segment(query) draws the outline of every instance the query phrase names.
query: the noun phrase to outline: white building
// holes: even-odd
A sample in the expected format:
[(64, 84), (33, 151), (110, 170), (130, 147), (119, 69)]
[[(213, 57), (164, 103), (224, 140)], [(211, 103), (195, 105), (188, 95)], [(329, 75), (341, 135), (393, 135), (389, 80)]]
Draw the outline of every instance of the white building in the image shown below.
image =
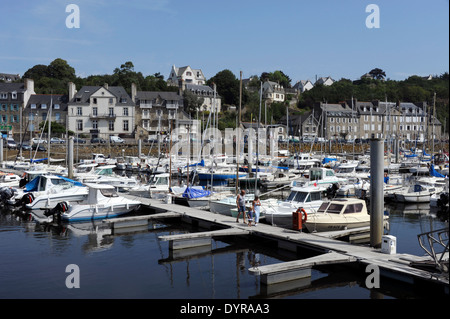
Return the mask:
[(262, 86), (262, 97), (272, 102), (284, 102), (285, 98), (285, 91), (282, 85), (279, 84), (275, 82), (269, 81), (265, 81)]
[(309, 90), (313, 88), (314, 86), (310, 80), (302, 80), (298, 82), (293, 86), (293, 88), (298, 90), (301, 94), (302, 93)]
[(315, 85), (320, 84), (324, 85), (325, 86), (331, 86), (335, 81), (329, 76), (327, 77), (321, 77), (316, 81)]
[(77, 92), (73, 83), (69, 83), (69, 92), (68, 113), (67, 117), (68, 129), (79, 135), (89, 136), (90, 138), (99, 137), (107, 139), (111, 136), (120, 134), (129, 135), (133, 134), (135, 126), (135, 103), (127, 93), (123, 87), (110, 87), (106, 84), (103, 86), (84, 86)]
[(169, 76), (167, 81), (169, 85), (175, 86), (179, 86), (180, 81), (182, 81), (186, 84), (203, 85), (206, 83), (206, 79), (203, 73), (200, 69), (193, 69), (189, 66), (182, 67), (178, 68), (174, 65), (173, 65)]

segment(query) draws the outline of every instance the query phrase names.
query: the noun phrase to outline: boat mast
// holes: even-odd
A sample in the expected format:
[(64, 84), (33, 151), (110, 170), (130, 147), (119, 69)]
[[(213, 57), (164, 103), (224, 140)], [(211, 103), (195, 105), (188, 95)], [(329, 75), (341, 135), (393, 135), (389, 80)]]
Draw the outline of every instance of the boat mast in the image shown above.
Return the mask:
[(48, 122), (48, 158), (47, 162), (49, 166), (50, 164), (50, 148), (51, 142), (50, 144), (51, 134), (51, 124), (52, 106), (53, 102), (52, 101), (52, 94), (51, 97), (49, 109), (48, 115), (49, 119)]
[(241, 114), (242, 94), (242, 71), (240, 71), (240, 83), (239, 104), (239, 108), (238, 121), (236, 131), (237, 129), (236, 148), (236, 177), (236, 184), (235, 188), (236, 194), (237, 195), (239, 191), (239, 167), (240, 147), (240, 132)]
[(261, 81), (260, 99), (259, 112), (259, 116), (257, 124), (257, 128), (256, 147), (256, 162), (255, 181), (255, 188), (254, 195), (257, 196), (257, 192), (258, 188), (257, 186), (258, 178), (259, 158), (259, 133), (261, 117), (261, 113), (262, 93), (262, 83)]

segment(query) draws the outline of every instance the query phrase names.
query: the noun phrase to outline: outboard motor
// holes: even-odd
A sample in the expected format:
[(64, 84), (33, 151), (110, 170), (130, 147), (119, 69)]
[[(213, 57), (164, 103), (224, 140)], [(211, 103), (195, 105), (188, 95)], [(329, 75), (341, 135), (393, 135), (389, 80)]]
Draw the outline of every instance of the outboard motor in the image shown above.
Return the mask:
[(327, 196), (329, 200), (334, 198), (336, 195), (338, 188), (339, 190), (339, 185), (336, 183), (334, 183), (328, 187), (327, 192)]
[(442, 193), (437, 201), (437, 206), (440, 208), (442, 208), (446, 206), (449, 202), (449, 194), (447, 193)]
[(34, 201), (35, 197), (32, 193), (27, 193), (23, 195), (22, 199), (16, 202), (15, 206), (21, 206), (19, 205), (25, 206), (26, 204), (30, 204)]
[(15, 192), (14, 189), (13, 189), (9, 187), (1, 187), (0, 190), (0, 202), (4, 203), (4, 204), (8, 203), (6, 202), (13, 197)]
[(45, 216), (50, 217), (48, 216), (53, 216), (54, 221), (56, 216), (56, 220), (60, 220), (62, 214), (68, 210), (69, 206), (68, 202), (64, 202), (66, 201), (58, 203), (54, 208), (45, 211), (44, 214)]

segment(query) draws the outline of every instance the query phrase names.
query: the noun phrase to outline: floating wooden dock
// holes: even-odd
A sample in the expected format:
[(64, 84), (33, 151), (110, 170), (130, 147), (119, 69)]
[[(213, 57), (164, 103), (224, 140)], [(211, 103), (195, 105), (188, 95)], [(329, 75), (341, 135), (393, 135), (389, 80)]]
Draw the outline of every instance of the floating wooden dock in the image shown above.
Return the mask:
[[(359, 245), (355, 245), (332, 238), (343, 234), (308, 233), (277, 227), (266, 224), (260, 224), (250, 227), (242, 222), (236, 222), (236, 218), (189, 207), (165, 203), (158, 200), (125, 195), (127, 197), (140, 200), (143, 204), (164, 215), (156, 214), (150, 216), (165, 218), (169, 216), (177, 216), (184, 222), (192, 224), (211, 231), (196, 233), (165, 236), (161, 236), (160, 240), (168, 240), (172, 242), (171, 249), (180, 249), (210, 244), (211, 238), (223, 236), (256, 236), (276, 242), (279, 249), (285, 249), (296, 253), (308, 249), (316, 252), (318, 256), (311, 258), (248, 269), (254, 275), (260, 275), (260, 279), (263, 284), (270, 284), (304, 277), (312, 267), (342, 263), (348, 263), (365, 268), (369, 265), (376, 266), (380, 269), (380, 277), (386, 277), (410, 284), (425, 283), (441, 289), (448, 295), (449, 282), (448, 276), (418, 268), (411, 266), (415, 263), (422, 262), (431, 258), (406, 254), (389, 254), (381, 252), (381, 249)], [(361, 232), (367, 230), (361, 228)]]

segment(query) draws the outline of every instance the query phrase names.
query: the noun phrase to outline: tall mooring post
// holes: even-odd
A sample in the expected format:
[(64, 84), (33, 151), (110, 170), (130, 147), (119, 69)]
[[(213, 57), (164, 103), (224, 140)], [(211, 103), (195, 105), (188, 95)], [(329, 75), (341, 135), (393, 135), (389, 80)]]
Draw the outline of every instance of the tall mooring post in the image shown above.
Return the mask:
[(370, 216), (371, 214), (370, 223), (370, 246), (376, 248), (381, 248), (383, 229), (384, 201), (384, 193), (383, 189), (384, 177), (384, 142), (382, 139), (371, 137), (370, 144)]
[(70, 137), (68, 140), (68, 146), (67, 150), (68, 154), (67, 160), (68, 158), (68, 178), (71, 179), (73, 178), (73, 173), (74, 159), (74, 155), (73, 151), (74, 141), (73, 137)]
[(0, 137), (0, 167), (2, 167), (3, 163), (3, 140), (1, 136)]

